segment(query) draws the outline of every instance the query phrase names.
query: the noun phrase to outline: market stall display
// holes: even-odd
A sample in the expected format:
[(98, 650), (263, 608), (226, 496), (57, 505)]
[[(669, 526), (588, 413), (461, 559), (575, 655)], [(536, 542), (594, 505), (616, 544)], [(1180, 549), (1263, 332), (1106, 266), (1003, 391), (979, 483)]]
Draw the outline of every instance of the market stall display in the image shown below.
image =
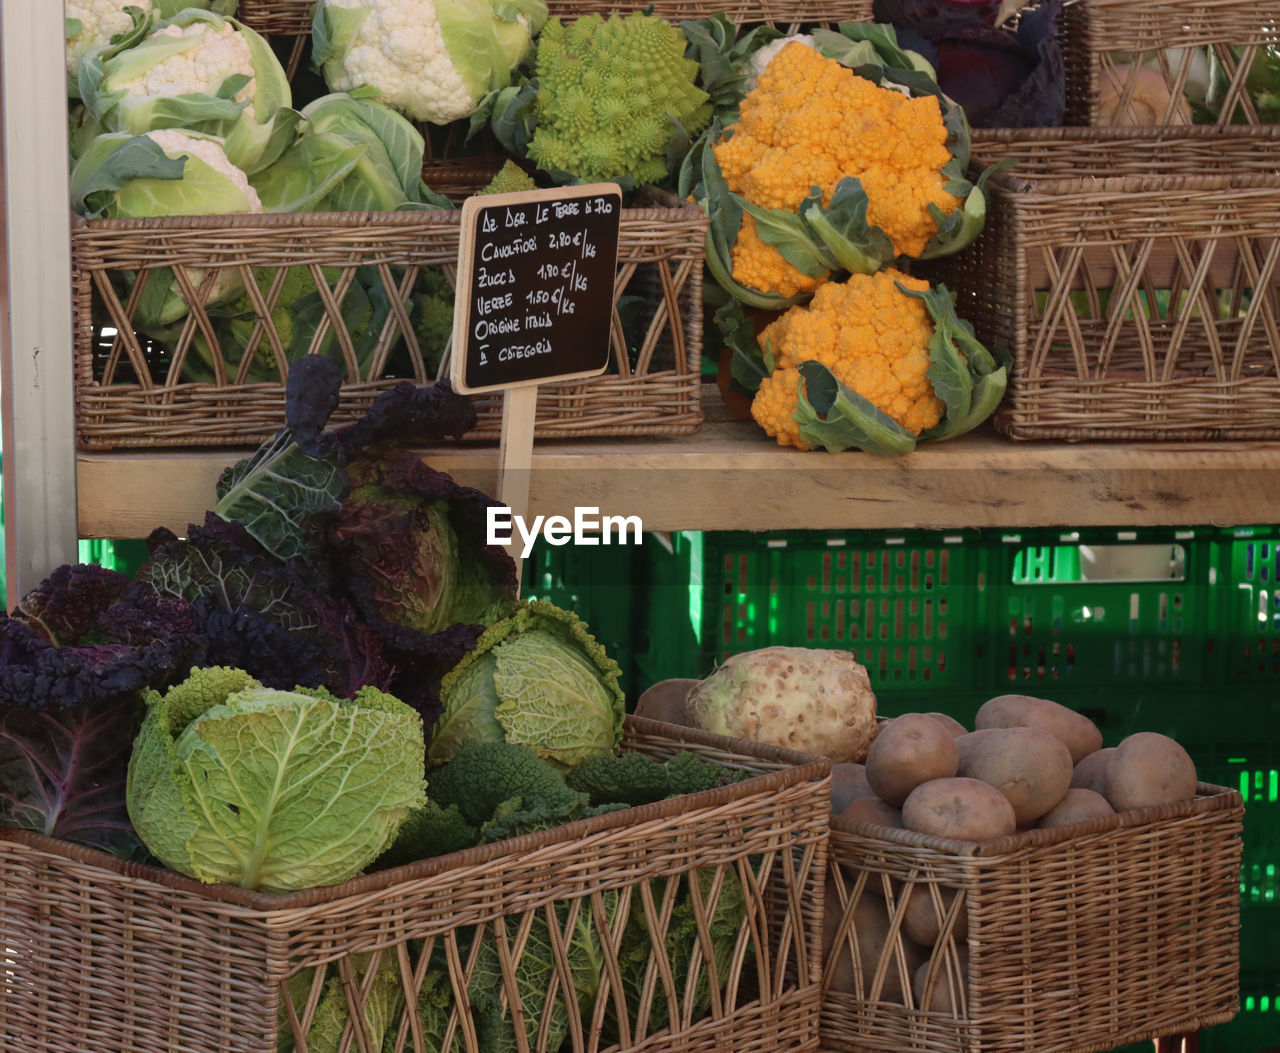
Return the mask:
[[(447, 383), (461, 201), (473, 194), (616, 180), (625, 196), (606, 376), (546, 388), (539, 436), (686, 437), (702, 423), (705, 325), (727, 399), (754, 391), (753, 417), (789, 454), (762, 438), (752, 455), (841, 464), (851, 447), (889, 460), (978, 428), (1012, 438), (1274, 439), (1276, 241), (1271, 12), (1182, 0), (1158, 29), (1116, 0), (1034, 5), (893, 0), (859, 6), (472, 4), (449, 0), (214, 0), (191, 12), (145, 0), (91, 43), (83, 19), (69, 21), (76, 438), (83, 450), (263, 445), (222, 473), (205, 522), (155, 531), (137, 571), (62, 566), (0, 620), (2, 1044), (29, 1049), (560, 1053), (602, 1050), (1010, 1053), (1036, 1046), (1085, 1053), (1229, 1021), (1266, 982), (1266, 905), (1273, 897), (1263, 755), (1183, 737), (1194, 687), (1274, 681), (1274, 554), (1265, 536), (1217, 590), (1196, 591), (1246, 540), (1183, 532), (1150, 578), (1123, 579), (1081, 608), (1057, 575), (1033, 597), (1035, 543), (1006, 574), (1015, 537), (809, 538), (749, 539), (627, 583), (620, 610), (587, 614), (579, 590), (527, 577), (482, 529), (493, 499), (431, 468), (413, 446), (499, 437), (499, 395), (462, 400)], [(1176, 688), (1157, 717), (1118, 728), (1102, 683)], [(679, 597), (651, 603), (651, 584), (675, 576)], [(620, 446), (662, 460), (661, 442)]]

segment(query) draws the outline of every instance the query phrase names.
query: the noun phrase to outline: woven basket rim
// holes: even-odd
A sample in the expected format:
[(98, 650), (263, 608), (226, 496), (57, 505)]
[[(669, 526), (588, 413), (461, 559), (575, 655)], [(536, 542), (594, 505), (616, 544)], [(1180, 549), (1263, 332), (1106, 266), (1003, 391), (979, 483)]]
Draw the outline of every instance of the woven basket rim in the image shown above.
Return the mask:
[(511, 856), (526, 856), (544, 849), (609, 831), (723, 806), (740, 799), (775, 792), (789, 786), (830, 776), (830, 762), (827, 758), (734, 738), (627, 714), (626, 727), (634, 733), (657, 735), (682, 743), (705, 746), (785, 767), (781, 770), (757, 774), (734, 784), (578, 820), (556, 827), (357, 877), (342, 883), (279, 894), (241, 889), (227, 884), (205, 883), (156, 865), (125, 860), (101, 850), (24, 829), (0, 827), (0, 843), (13, 843), (110, 873), (129, 882), (147, 882), (195, 895), (255, 915), (275, 915), (366, 896), (463, 869), (470, 869)]
[(1248, 145), (1251, 151), (1263, 146), (1280, 150), (1280, 126), (1235, 126), (1220, 129), (1203, 126), (1165, 126), (1136, 128), (1071, 127), (1026, 129), (993, 129), (974, 136), (970, 165), (979, 170), (994, 161), (1010, 157), (1019, 146), (1036, 147), (1042, 156), (1055, 155), (1055, 160), (1071, 162), (1074, 154), (1099, 146), (1113, 145), (1120, 148), (1140, 146), (1173, 158), (1161, 171), (1126, 171), (1122, 162), (1115, 174), (1096, 174), (1096, 161), (1080, 159), (1078, 171), (1027, 175), (1020, 173), (1018, 164), (989, 178), (989, 185), (1015, 194), (1124, 193), (1234, 190), (1256, 188), (1280, 188), (1280, 165), (1268, 172), (1237, 170), (1201, 171), (1178, 167), (1177, 149), (1180, 144)]
[(863, 821), (848, 820), (833, 815), (831, 823), (833, 833), (845, 833), (894, 843), (903, 847), (954, 856), (981, 859), (985, 862), (996, 863), (1007, 857), (1049, 847), (1064, 842), (1117, 830), (1152, 826), (1179, 819), (1242, 807), (1243, 799), (1237, 789), (1198, 782), (1195, 797), (1190, 800), (1126, 810), (1113, 815), (1046, 829), (1034, 829), (981, 842), (950, 839)]
[[(350, 229), (367, 227), (371, 225), (411, 228), (421, 226), (460, 225), (461, 209), (409, 209), (392, 211), (244, 213), (228, 213), (205, 215), (88, 219), (76, 212), (71, 213), (72, 237), (79, 232), (155, 232), (218, 229), (263, 230), (327, 228)], [(660, 188), (644, 186), (637, 191), (632, 204), (623, 208), (622, 219), (662, 220), (707, 215), (700, 206)], [(423, 170), (429, 174), (432, 169), (429, 163)], [(451, 175), (462, 169), (448, 168)]]

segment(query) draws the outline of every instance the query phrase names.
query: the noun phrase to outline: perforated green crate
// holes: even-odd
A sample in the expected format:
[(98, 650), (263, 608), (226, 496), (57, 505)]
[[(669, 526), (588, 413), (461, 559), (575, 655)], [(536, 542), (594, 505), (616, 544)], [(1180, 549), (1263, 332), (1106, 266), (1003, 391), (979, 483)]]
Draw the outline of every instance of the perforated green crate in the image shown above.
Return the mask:
[(773, 644), (845, 649), (867, 667), (876, 690), (965, 690), (977, 687), (984, 654), (989, 550), (972, 531), (948, 534), (863, 532), (762, 534), (725, 532), (671, 535), (667, 547), (649, 547), (647, 586), (650, 591), (650, 638), (639, 666), (649, 679), (701, 675), (732, 654)]
[(1238, 685), (1270, 685), (1280, 694), (1280, 526), (1256, 526), (1222, 531), (1217, 543), (1216, 565), (1221, 568), (1216, 584), (1222, 593), (1223, 618), (1218, 644), (1224, 666), (1223, 681)]
[(1139, 530), (1099, 530), (1001, 535), (1001, 556), (995, 570), (999, 590), (998, 621), (993, 627), (1002, 661), (992, 667), (992, 689), (1010, 690), (1013, 685), (1052, 687), (1099, 685), (1121, 687), (1135, 683), (1201, 685), (1214, 674), (1211, 639), (1218, 622), (1216, 580), (1212, 565), (1212, 530), (1154, 528)]

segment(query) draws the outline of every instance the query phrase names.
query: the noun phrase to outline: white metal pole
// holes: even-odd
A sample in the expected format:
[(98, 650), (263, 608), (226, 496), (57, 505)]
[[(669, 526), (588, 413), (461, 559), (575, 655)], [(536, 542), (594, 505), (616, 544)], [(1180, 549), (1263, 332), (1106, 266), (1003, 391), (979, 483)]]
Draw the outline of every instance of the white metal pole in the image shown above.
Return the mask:
[(4, 516), (8, 607), (58, 565), (76, 560), (78, 547), (72, 345), (72, 321), (64, 5), (56, 0), (0, 0), (0, 128), (3, 138), (3, 255), (0, 259), (3, 322), (0, 326), (0, 413), (3, 417)]

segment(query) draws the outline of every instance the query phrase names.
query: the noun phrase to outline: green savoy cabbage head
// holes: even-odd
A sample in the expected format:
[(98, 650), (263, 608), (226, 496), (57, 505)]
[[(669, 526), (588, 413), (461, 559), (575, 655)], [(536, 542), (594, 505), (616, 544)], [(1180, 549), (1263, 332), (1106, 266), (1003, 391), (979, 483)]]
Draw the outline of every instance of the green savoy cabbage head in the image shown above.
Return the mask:
[(193, 670), (187, 680), (164, 693), (146, 693), (147, 712), (130, 760), (126, 797), (130, 819), (144, 844), (167, 867), (206, 882), (220, 882), (277, 893), (339, 883), (361, 872), (390, 845), (407, 814), (425, 805), (423, 728), (420, 716), (404, 703), (371, 687), (360, 688), (353, 700), (338, 699), (320, 688), (290, 692), (264, 688), (241, 670), (217, 667)]
[(508, 741), (529, 747), (541, 757), (562, 768), (572, 768), (594, 754), (617, 751), (621, 738), (626, 703), (618, 684), (620, 669), (575, 614), (545, 601), (532, 601), (520, 607), (514, 614), (494, 623), (480, 637), (475, 648), (445, 676), (440, 687), (443, 713), (434, 728), (429, 752), (431, 763), (442, 763), (452, 758), (464, 741)]

